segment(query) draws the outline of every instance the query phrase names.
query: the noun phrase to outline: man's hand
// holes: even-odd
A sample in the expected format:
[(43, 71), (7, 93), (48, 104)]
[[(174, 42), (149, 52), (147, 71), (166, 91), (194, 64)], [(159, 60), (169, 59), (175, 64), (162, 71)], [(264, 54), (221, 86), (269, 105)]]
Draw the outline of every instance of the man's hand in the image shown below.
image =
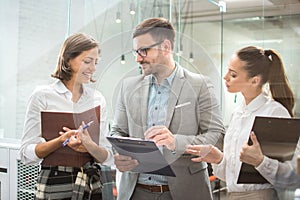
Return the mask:
[(198, 157), (190, 159), (194, 162), (200, 162), (202, 161), (210, 163), (218, 164), (222, 161), (223, 157), (223, 154), (219, 149), (214, 146), (210, 144), (208, 145), (187, 145), (186, 152), (193, 155), (198, 156)]
[(253, 143), (254, 144), (250, 146), (249, 147), (248, 142), (245, 142), (240, 153), (240, 160), (245, 163), (252, 165), (256, 167), (260, 165), (264, 158), (260, 145), (253, 131), (250, 133), (250, 137)]
[(114, 156), (115, 162), (114, 162), (116, 166), (117, 169), (121, 172), (131, 171), (133, 169), (139, 164), (137, 160), (133, 159), (130, 157), (122, 155), (117, 154), (115, 155)]
[(149, 139), (154, 141), (155, 142), (157, 146), (166, 146), (169, 150), (173, 150), (172, 151), (176, 149), (176, 139), (172, 133), (171, 133), (167, 127), (163, 126), (154, 126), (150, 128), (143, 134), (145, 135), (145, 139)]

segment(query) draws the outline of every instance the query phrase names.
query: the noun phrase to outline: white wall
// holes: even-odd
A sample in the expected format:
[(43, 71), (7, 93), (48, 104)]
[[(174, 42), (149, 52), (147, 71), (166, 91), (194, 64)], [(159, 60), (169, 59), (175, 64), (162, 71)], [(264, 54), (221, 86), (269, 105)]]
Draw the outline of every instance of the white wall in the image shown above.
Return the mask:
[(0, 31), (1, 35), (0, 40), (0, 102), (0, 138), (4, 137), (16, 137), (16, 127), (17, 103), (16, 105), (17, 97), (17, 76), (18, 72), (17, 68), (18, 64), (18, 41), (15, 39), (18, 38), (19, 18), (19, 1), (17, 0), (5, 1), (1, 0), (0, 13)]

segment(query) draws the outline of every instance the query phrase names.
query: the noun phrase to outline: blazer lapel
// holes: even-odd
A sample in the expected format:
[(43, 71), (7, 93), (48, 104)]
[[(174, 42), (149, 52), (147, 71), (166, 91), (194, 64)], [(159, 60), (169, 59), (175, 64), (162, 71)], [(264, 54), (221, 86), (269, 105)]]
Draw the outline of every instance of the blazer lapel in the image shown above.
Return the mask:
[(141, 81), (140, 90), (140, 96), (141, 114), (142, 123), (141, 123), (143, 127), (143, 131), (144, 133), (147, 129), (147, 120), (148, 104), (149, 86), (149, 76), (147, 76)]
[(166, 119), (166, 127), (169, 127), (174, 111), (176, 105), (180, 94), (185, 81), (184, 77), (183, 70), (179, 65), (177, 70), (177, 72), (174, 78), (170, 93), (169, 95), (168, 106), (167, 114)]

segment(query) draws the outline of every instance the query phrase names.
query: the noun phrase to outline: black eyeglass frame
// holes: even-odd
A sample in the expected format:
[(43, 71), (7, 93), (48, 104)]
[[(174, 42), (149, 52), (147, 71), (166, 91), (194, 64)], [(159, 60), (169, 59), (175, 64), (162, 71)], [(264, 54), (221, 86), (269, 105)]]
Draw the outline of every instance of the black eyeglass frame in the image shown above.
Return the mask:
[(140, 48), (136, 50), (132, 50), (133, 55), (136, 56), (138, 55), (144, 58), (145, 56), (146, 58), (148, 50), (158, 45), (159, 45), (165, 41), (161, 41), (159, 42), (158, 42), (149, 46)]

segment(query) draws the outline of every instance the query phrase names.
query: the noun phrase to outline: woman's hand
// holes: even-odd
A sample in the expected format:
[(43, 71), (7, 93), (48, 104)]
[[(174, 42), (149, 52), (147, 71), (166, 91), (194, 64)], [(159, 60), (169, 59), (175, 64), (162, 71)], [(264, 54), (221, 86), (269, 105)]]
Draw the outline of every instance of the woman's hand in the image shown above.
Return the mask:
[(245, 163), (252, 165), (255, 167), (259, 166), (263, 160), (264, 158), (260, 145), (253, 131), (250, 133), (250, 137), (253, 143), (253, 145), (248, 145), (248, 142), (245, 142), (240, 153), (240, 160)]
[(219, 149), (214, 146), (210, 144), (208, 145), (187, 145), (186, 152), (193, 155), (198, 156), (198, 157), (190, 159), (194, 162), (200, 162), (202, 161), (210, 163), (218, 164), (222, 161), (223, 157), (223, 154)]
[(88, 152), (82, 143), (81, 139), (78, 133), (80, 132), (77, 130), (72, 130), (66, 127), (64, 127), (63, 130), (67, 132), (60, 132), (61, 136), (62, 137), (64, 138), (63, 142), (68, 139), (69, 139), (67, 145), (75, 151), (80, 152)]
[(77, 136), (80, 138), (81, 142), (83, 145), (84, 146), (91, 145), (89, 144), (93, 143), (93, 141), (89, 134), (88, 130), (87, 129), (87, 128), (83, 130), (83, 128), (85, 125), (85, 124), (83, 121), (82, 124), (78, 130), (78, 132)]

